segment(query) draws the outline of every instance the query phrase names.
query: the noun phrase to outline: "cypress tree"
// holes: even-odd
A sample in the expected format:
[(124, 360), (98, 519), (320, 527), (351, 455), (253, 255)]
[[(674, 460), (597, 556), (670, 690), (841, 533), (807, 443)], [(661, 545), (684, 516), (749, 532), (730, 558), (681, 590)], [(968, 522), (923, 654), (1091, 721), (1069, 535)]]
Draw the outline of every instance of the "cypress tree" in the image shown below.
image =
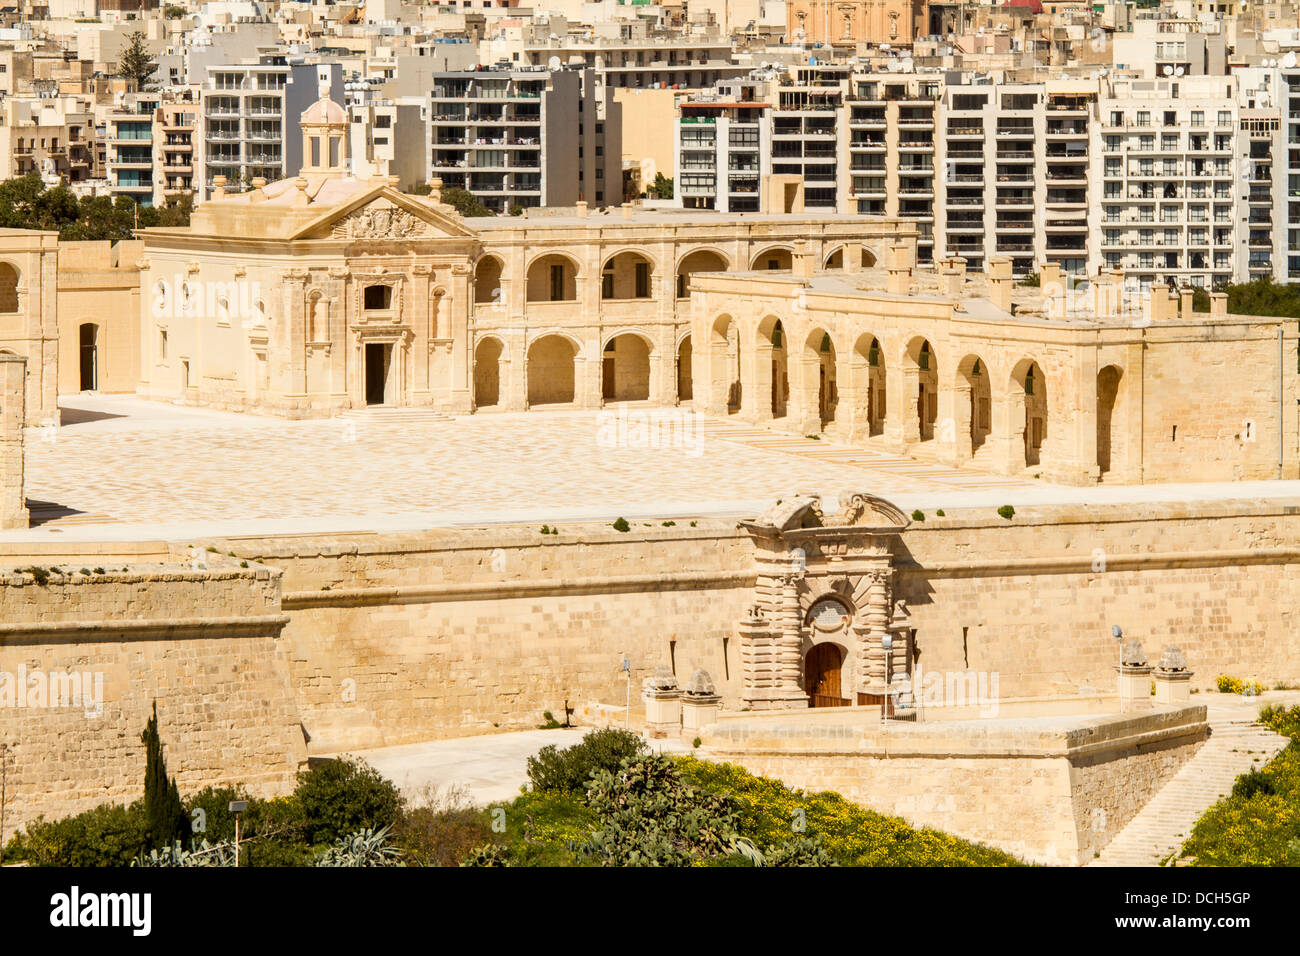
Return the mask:
[(157, 708), (154, 700), (152, 714), (141, 737), (146, 749), (146, 762), (144, 796), (146, 819), (148, 823), (150, 847), (161, 850), (179, 840), (188, 847), (190, 834), (184, 809), (175, 780), (168, 778), (162, 744), (158, 730)]

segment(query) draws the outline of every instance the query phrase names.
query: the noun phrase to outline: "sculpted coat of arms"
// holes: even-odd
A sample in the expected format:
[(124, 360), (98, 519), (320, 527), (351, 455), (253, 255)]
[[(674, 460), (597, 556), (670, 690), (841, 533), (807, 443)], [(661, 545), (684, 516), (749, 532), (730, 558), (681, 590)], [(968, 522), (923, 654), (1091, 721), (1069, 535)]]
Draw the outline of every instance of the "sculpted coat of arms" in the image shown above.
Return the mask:
[(335, 224), (333, 232), (335, 238), (364, 239), (401, 239), (427, 235), (428, 223), (404, 210), (394, 207), (368, 206), (351, 214)]

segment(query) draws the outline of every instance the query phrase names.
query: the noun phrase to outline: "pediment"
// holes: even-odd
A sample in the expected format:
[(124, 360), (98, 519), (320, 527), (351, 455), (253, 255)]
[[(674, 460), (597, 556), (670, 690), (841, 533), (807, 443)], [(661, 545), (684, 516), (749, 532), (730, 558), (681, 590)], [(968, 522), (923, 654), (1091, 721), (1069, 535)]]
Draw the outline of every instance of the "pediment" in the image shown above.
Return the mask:
[(755, 531), (774, 531), (785, 532), (808, 529), (856, 529), (878, 533), (895, 533), (907, 528), (911, 521), (898, 507), (880, 497), (860, 492), (841, 492), (832, 510), (824, 512), (821, 496), (812, 495), (798, 496), (780, 501), (745, 526)]
[(344, 205), (330, 210), (301, 229), (293, 239), (399, 240), (450, 238), (473, 238), (476, 234), (468, 228), (450, 206), (432, 204), (400, 193), (388, 187), (379, 187), (374, 192), (366, 194)]

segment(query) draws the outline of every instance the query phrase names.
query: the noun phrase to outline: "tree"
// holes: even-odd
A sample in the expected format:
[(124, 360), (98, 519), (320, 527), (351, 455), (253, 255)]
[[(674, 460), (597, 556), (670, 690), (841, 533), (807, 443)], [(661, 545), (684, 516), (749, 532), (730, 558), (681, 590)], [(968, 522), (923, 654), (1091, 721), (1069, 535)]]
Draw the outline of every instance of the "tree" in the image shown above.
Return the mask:
[(467, 218), (490, 216), (494, 214), (482, 204), (476, 196), (467, 190), (457, 187), (448, 187), (441, 190), (441, 199), (443, 203), (453, 206), (460, 215)]
[(158, 67), (157, 62), (152, 60), (145, 43), (145, 35), (137, 30), (128, 37), (127, 43), (120, 56), (118, 66), (118, 75), (134, 81), (137, 90), (144, 90)]
[(168, 778), (163, 749), (158, 729), (157, 708), (154, 700), (152, 714), (141, 737), (146, 749), (146, 764), (144, 798), (150, 847), (161, 850), (170, 847), (177, 841), (187, 848), (190, 842), (190, 829), (174, 778)]
[(664, 176), (663, 172), (657, 172), (654, 181), (648, 186), (646, 191), (648, 196), (659, 199), (671, 199), (674, 195), (674, 182), (673, 178)]

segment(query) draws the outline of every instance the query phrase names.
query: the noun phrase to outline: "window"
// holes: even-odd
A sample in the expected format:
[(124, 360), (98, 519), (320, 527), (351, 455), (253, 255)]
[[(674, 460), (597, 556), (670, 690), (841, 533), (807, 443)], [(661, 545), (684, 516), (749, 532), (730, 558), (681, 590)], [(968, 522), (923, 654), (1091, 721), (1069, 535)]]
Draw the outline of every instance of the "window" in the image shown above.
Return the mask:
[(644, 262), (638, 262), (635, 267), (635, 296), (638, 298), (648, 298), (650, 294), (649, 287), (649, 264)]
[(550, 301), (562, 301), (564, 296), (563, 267), (557, 263), (550, 266), (549, 276), (550, 278)]
[(602, 290), (601, 294), (603, 298), (612, 298), (614, 295), (614, 279), (615, 277), (613, 264), (611, 263), (606, 266), (602, 272)]
[(1192, 111), (1190, 122), (1192, 126), (1196, 127), (1205, 126), (1204, 111)]
[(386, 310), (391, 308), (392, 287), (386, 285), (373, 285), (365, 287), (363, 295), (364, 310)]
[(1231, 111), (1223, 110), (1218, 111), (1217, 125), (1221, 127), (1231, 126)]

